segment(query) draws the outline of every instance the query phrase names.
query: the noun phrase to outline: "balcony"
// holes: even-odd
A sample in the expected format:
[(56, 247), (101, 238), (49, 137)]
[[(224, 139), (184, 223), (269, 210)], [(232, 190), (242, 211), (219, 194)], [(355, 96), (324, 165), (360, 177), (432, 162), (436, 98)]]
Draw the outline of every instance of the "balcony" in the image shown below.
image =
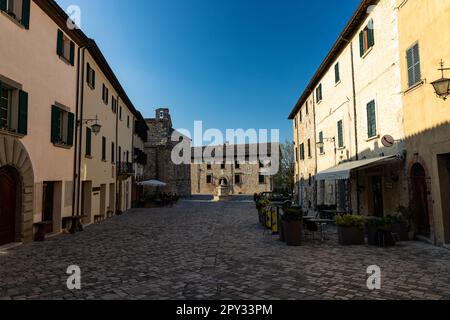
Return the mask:
[(130, 176), (134, 176), (134, 171), (133, 164), (128, 162), (119, 162), (121, 163), (117, 163), (117, 176), (119, 177), (126, 178)]

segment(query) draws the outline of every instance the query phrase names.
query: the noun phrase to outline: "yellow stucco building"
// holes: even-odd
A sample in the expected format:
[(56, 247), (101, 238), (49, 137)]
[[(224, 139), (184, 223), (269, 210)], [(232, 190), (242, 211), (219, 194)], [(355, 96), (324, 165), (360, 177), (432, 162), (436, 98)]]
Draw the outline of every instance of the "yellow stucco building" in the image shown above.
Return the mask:
[[(410, 190), (410, 203), (417, 233), (435, 244), (450, 244), (450, 100), (445, 101), (436, 95), (431, 82), (439, 79), (442, 75), (439, 70), (441, 59), (445, 62), (446, 67), (450, 67), (450, 0), (398, 0), (399, 40), (402, 80), (402, 93), (404, 109), (404, 125), (406, 144), (408, 153), (407, 160)], [(450, 79), (450, 69), (445, 76)]]

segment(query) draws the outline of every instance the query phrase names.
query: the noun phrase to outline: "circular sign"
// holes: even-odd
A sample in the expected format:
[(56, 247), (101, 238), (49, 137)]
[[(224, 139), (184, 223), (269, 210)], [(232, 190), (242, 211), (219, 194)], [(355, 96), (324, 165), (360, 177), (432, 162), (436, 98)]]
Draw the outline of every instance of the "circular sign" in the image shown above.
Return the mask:
[(395, 143), (395, 139), (391, 136), (390, 135), (386, 135), (382, 137), (381, 141), (384, 147), (392, 147)]

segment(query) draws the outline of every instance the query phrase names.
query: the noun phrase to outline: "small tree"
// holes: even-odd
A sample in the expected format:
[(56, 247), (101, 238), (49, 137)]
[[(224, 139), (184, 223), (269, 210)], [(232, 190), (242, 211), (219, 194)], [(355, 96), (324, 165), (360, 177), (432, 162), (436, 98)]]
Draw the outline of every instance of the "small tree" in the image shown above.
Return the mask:
[(288, 191), (289, 193), (293, 192), (295, 185), (294, 177), (295, 173), (295, 157), (294, 144), (287, 140), (282, 144), (280, 144), (280, 166), (278, 174), (274, 178), (274, 184), (275, 190), (279, 190)]

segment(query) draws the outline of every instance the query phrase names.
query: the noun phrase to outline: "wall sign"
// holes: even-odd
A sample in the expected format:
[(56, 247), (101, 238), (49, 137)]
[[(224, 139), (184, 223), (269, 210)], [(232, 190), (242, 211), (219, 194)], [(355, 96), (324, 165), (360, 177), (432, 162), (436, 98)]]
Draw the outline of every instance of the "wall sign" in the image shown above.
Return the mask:
[(390, 135), (386, 135), (382, 137), (381, 141), (384, 147), (393, 147), (395, 143), (395, 139), (391, 136)]

